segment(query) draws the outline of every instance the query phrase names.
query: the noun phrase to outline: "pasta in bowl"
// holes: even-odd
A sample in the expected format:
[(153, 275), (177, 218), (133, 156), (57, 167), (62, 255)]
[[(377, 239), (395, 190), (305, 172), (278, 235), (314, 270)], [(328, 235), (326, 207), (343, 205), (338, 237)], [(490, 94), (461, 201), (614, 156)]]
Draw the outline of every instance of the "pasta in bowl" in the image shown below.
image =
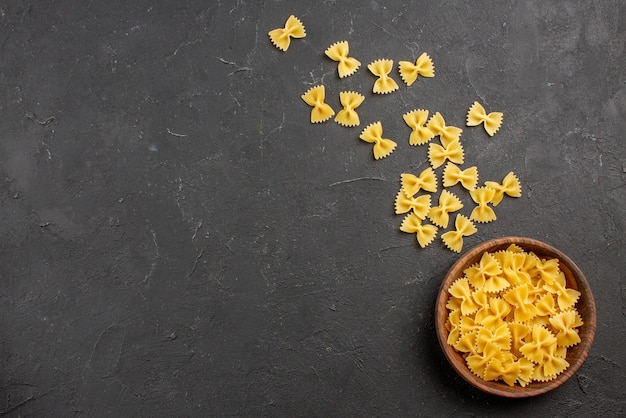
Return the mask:
[(556, 388), (573, 376), (586, 359), (594, 338), (596, 325), (596, 309), (591, 289), (582, 271), (572, 260), (559, 250), (538, 240), (519, 237), (505, 237), (479, 244), (460, 257), (444, 277), (437, 299), (435, 312), (437, 337), (445, 356), (457, 373), (473, 386), (487, 393), (512, 398), (536, 396)]

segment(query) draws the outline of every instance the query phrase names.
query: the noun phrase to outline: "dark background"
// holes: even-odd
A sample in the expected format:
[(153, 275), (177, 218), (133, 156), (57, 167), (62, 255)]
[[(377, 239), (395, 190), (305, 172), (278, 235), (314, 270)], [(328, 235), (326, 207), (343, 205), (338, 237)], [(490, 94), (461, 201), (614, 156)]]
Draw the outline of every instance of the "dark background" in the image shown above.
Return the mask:
[[(512, 416), (617, 416), (626, 414), (626, 298), (625, 261), (626, 7), (622, 1), (493, 1), (483, 2), (283, 1), (0, 1), (0, 414), (11, 416)], [(421, 251), (412, 236), (398, 231), (402, 218), (392, 212), (401, 172), (418, 173), (428, 166), (426, 147), (410, 147), (402, 114), (417, 107), (442, 112), (448, 123), (464, 128), (465, 166), (478, 165), (481, 180), (499, 181), (511, 170), (522, 180), (523, 198), (506, 198), (496, 209), (498, 219), (465, 240), (465, 248), (495, 237), (515, 234), (540, 239), (561, 249), (578, 263), (592, 285), (598, 309), (598, 333), (589, 357), (576, 376), (555, 391), (534, 399), (510, 401), (484, 395), (463, 382), (445, 361), (434, 335), (433, 312), (439, 281), (458, 256), (443, 247), (440, 239)], [(355, 90), (365, 94), (360, 128), (345, 128), (333, 122), (309, 124), (309, 107), (299, 98), (311, 85), (325, 84), (328, 104), (339, 111), (338, 91)], [(505, 114), (503, 128), (491, 139), (482, 129), (464, 127), (466, 110), (474, 100)], [(399, 92), (375, 97), (366, 64), (379, 58), (392, 58)], [(303, 19), (308, 34), (283, 53), (272, 46), (266, 32), (282, 25), (291, 13)], [(340, 39), (349, 41), (352, 55), (364, 64), (354, 76), (341, 80), (323, 50)], [(357, 139), (362, 127), (382, 120), (385, 136), (399, 143), (391, 157), (375, 162), (369, 145)], [(397, 73), (398, 60), (415, 60), (423, 51), (431, 54), (437, 75), (406, 87)], [(464, 191), (453, 189), (467, 204), (461, 212), (468, 215), (472, 206)]]

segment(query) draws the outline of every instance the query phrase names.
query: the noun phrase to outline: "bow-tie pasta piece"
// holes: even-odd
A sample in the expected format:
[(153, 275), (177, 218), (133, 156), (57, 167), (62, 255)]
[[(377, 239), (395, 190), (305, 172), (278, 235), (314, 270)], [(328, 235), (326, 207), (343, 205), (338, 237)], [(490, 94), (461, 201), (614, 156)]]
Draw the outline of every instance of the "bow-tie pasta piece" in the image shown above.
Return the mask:
[(503, 113), (499, 112), (492, 112), (487, 114), (484, 108), (480, 103), (475, 101), (469, 109), (467, 116), (467, 126), (476, 126), (482, 123), (486, 132), (491, 136), (492, 136), (498, 131), (501, 126), (503, 118)]
[(428, 168), (422, 171), (419, 176), (408, 173), (401, 174), (401, 189), (403, 190), (407, 197), (411, 197), (418, 193), (421, 189), (433, 193), (437, 191), (437, 179), (434, 171), (430, 166)]
[(552, 294), (557, 296), (557, 303), (561, 311), (567, 310), (573, 307), (576, 303), (581, 295), (581, 293), (574, 289), (566, 287), (566, 280), (564, 275), (561, 271), (557, 276), (556, 280), (550, 285), (546, 284), (542, 288)]
[(399, 190), (395, 202), (395, 214), (403, 214), (412, 210), (420, 219), (424, 220), (431, 206), (431, 195), (423, 195), (416, 198), (407, 196), (403, 190)]
[(531, 340), (529, 341), (520, 348), (521, 353), (529, 360), (535, 363), (542, 363), (545, 358), (552, 354), (557, 345), (557, 339), (549, 330), (542, 326), (534, 325), (531, 332)]
[(467, 268), (464, 272), (472, 284), (476, 289), (481, 290), (484, 288), (486, 281), (489, 277), (494, 277), (500, 275), (502, 271), (501, 267), (496, 258), (491, 253), (485, 252), (478, 263)]
[(443, 189), (439, 197), (439, 205), (431, 208), (428, 214), (428, 217), (433, 224), (443, 228), (447, 228), (449, 221), (449, 213), (455, 212), (459, 210), (463, 207), (463, 204), (457, 196), (446, 190)]
[(529, 288), (525, 283), (512, 288), (503, 294), (503, 298), (514, 307), (513, 311), (514, 315), (514, 321), (522, 323), (530, 320), (536, 316), (539, 312), (537, 308), (533, 303), (534, 299), (529, 296)]
[(441, 143), (444, 147), (448, 147), (449, 143), (455, 140), (460, 140), (462, 129), (455, 126), (447, 126), (445, 120), (442, 115), (437, 111), (430, 119), (427, 124), (427, 127), (433, 132), (435, 136), (440, 136)]
[(438, 231), (436, 226), (428, 224), (422, 224), (422, 220), (414, 213), (410, 212), (404, 219), (401, 225), (400, 230), (407, 233), (415, 233), (417, 237), (417, 241), (421, 248), (424, 248), (430, 244), (434, 239)]
[(435, 73), (435, 69), (432, 60), (427, 53), (422, 53), (415, 63), (407, 61), (399, 61), (399, 70), (402, 80), (410, 87), (417, 79), (419, 75), (426, 77), (434, 77)]
[(477, 230), (473, 223), (466, 217), (461, 214), (457, 214), (455, 221), (455, 230), (446, 232), (441, 237), (446, 247), (455, 252), (460, 253), (463, 246), (463, 238), (474, 234), (478, 231)]
[(449, 142), (446, 147), (438, 144), (432, 143), (429, 144), (428, 155), (431, 166), (435, 169), (443, 165), (447, 160), (461, 165), (464, 161), (464, 150), (458, 139)]
[(553, 329), (557, 332), (556, 337), (558, 346), (567, 347), (573, 346), (581, 342), (580, 336), (575, 328), (582, 326), (583, 322), (577, 311), (569, 310), (557, 314), (550, 318), (549, 321)]
[(521, 185), (519, 180), (513, 172), (509, 172), (503, 180), (501, 184), (496, 182), (490, 181), (485, 182), (486, 186), (495, 190), (495, 194), (492, 200), (493, 206), (497, 206), (503, 198), (504, 194), (505, 194), (511, 197), (521, 197)]
[(334, 120), (342, 126), (351, 127), (357, 126), (361, 123), (359, 117), (355, 109), (361, 105), (365, 98), (366, 97), (356, 92), (348, 91), (340, 92), (340, 101), (343, 109), (338, 112)]
[(348, 56), (349, 52), (349, 46), (348, 41), (342, 41), (333, 44), (333, 45), (326, 49), (325, 54), (331, 59), (338, 62), (338, 74), (340, 78), (344, 78), (353, 74), (357, 71), (361, 64), (357, 59)]
[(480, 187), (469, 192), (472, 199), (477, 205), (473, 210), (470, 216), (470, 219), (480, 223), (486, 223), (494, 221), (496, 219), (496, 215), (492, 208), (487, 205), (493, 198), (495, 194), (495, 190), (487, 187)]
[(408, 112), (402, 116), (405, 122), (412, 130), (409, 140), (409, 145), (423, 145), (432, 139), (435, 135), (426, 125), (428, 118), (428, 110), (419, 109)]
[(383, 131), (381, 122), (374, 122), (366, 127), (361, 133), (360, 137), (363, 141), (374, 144), (373, 149), (373, 155), (376, 160), (384, 158), (391, 154), (393, 152), (397, 145), (393, 140), (382, 138)]
[(319, 123), (324, 122), (331, 118), (335, 113), (331, 107), (324, 102), (325, 98), (325, 87), (322, 85), (311, 88), (300, 97), (309, 105), (313, 107), (310, 118), (311, 123)]
[(292, 14), (287, 20), (284, 28), (278, 28), (270, 31), (268, 34), (272, 43), (279, 49), (285, 51), (290, 47), (290, 38), (304, 38), (306, 34), (304, 26), (300, 20)]
[(398, 85), (389, 75), (393, 67), (393, 60), (387, 59), (379, 59), (369, 64), (368, 68), (372, 74), (378, 77), (373, 87), (373, 92), (377, 94), (387, 94), (399, 89)]
[(476, 343), (478, 352), (483, 352), (487, 342), (496, 345), (500, 350), (505, 351), (510, 350), (511, 342), (511, 336), (510, 331), (506, 323), (503, 323), (496, 328), (491, 330), (485, 327), (480, 328), (477, 334), (477, 341)]
[(449, 161), (443, 171), (443, 187), (451, 187), (460, 182), (466, 190), (470, 191), (475, 189), (478, 181), (478, 170), (476, 166), (473, 166), (463, 170)]
[(476, 312), (479, 307), (474, 301), (472, 297), (472, 291), (469, 282), (467, 278), (462, 278), (456, 280), (450, 287), (448, 291), (452, 296), (461, 301), (461, 305), (460, 308), (462, 315), (469, 315)]

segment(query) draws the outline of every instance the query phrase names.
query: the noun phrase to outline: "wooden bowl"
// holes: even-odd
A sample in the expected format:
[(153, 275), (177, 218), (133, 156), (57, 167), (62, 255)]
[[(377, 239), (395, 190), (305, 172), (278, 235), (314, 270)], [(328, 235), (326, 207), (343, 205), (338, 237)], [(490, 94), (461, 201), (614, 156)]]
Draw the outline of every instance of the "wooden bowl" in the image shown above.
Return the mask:
[[(540, 395), (556, 388), (572, 377), (583, 363), (589, 352), (595, 335), (596, 325), (596, 309), (594, 299), (589, 284), (581, 270), (572, 260), (559, 250), (545, 243), (534, 239), (518, 237), (505, 237), (488, 241), (478, 245), (467, 252), (456, 261), (444, 278), (439, 291), (435, 309), (436, 331), (439, 343), (448, 361), (460, 376), (473, 386), (487, 393), (510, 398), (520, 398)], [(468, 267), (478, 262), (484, 252), (493, 252), (507, 249), (511, 244), (515, 244), (527, 251), (545, 259), (558, 258), (560, 267), (566, 278), (567, 286), (582, 293), (575, 307), (582, 318), (584, 325), (578, 329), (581, 342), (568, 349), (566, 359), (571, 365), (555, 379), (545, 382), (531, 382), (525, 388), (518, 385), (510, 386), (501, 381), (486, 381), (473, 374), (467, 366), (464, 357), (453, 347), (447, 344), (448, 331), (445, 326), (448, 314), (446, 304), (449, 297), (448, 289), (455, 280), (463, 276), (463, 271)]]

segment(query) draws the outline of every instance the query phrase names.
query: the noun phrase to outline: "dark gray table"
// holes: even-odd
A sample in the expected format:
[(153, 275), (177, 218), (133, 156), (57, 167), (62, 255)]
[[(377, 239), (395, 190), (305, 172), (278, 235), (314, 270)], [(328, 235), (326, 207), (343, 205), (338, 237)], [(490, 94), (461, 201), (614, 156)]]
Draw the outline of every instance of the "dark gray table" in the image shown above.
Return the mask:
[[(11, 416), (576, 416), (617, 416), (626, 414), (626, 300), (625, 261), (626, 6), (620, 1), (513, 1), (471, 5), (460, 2), (113, 1), (8, 1), (0, 3), (0, 259), (0, 414)], [(392, 212), (401, 172), (417, 173), (428, 166), (425, 148), (410, 147), (402, 113), (419, 107), (441, 112), (449, 123), (462, 127), (467, 166), (478, 165), (482, 180), (500, 180), (509, 170), (517, 173), (523, 185), (522, 199), (506, 199), (497, 208), (498, 220), (466, 239), (466, 248), (485, 240), (506, 235), (530, 236), (556, 246), (578, 262), (593, 286), (598, 309), (598, 333), (588, 360), (572, 380), (549, 394), (531, 400), (509, 401), (484, 395), (463, 382), (445, 361), (434, 337), (433, 306), (441, 277), (458, 257), (437, 241), (422, 251), (413, 237), (398, 230), (402, 218)], [(411, 60), (427, 51), (435, 62), (436, 76), (407, 87), (400, 82), (400, 90), (384, 98), (370, 93), (374, 79), (365, 66), (375, 59)], [(333, 122), (313, 126), (300, 94), (319, 82), (326, 86), (328, 103), (339, 110), (338, 91), (352, 89), (366, 94), (359, 128), (344, 128)], [(494, 138), (464, 124), (466, 110), (474, 100), (506, 115), (504, 125)], [(387, 135), (399, 144), (388, 159), (373, 161), (371, 147), (358, 139), (361, 128), (380, 119)], [(322, 54), (331, 43), (346, 39), (363, 66), (354, 76), (339, 80), (335, 64)], [(283, 25), (290, 13), (302, 18), (308, 34), (283, 53), (272, 47), (266, 32)]]

